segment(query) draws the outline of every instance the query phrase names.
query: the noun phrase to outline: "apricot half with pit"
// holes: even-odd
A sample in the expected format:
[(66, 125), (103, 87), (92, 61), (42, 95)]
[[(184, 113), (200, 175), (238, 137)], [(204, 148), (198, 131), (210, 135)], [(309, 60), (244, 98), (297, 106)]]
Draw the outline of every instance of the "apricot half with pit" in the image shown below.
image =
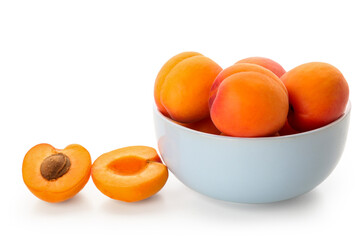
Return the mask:
[(68, 145), (65, 149), (57, 149), (48, 144), (38, 144), (29, 150), (25, 156), (22, 167), (22, 173), (24, 182), (31, 192), (40, 199), (49, 202), (59, 202), (64, 201), (73, 197), (85, 186), (89, 179), (91, 168), (91, 158), (89, 152), (83, 147), (77, 144)]
[(104, 154), (95, 160), (92, 167), (92, 179), (97, 188), (104, 194), (110, 198), (127, 202), (133, 202), (145, 199), (160, 191), (167, 181), (168, 175), (168, 169), (161, 161), (155, 149), (144, 146), (132, 146), (115, 150)]

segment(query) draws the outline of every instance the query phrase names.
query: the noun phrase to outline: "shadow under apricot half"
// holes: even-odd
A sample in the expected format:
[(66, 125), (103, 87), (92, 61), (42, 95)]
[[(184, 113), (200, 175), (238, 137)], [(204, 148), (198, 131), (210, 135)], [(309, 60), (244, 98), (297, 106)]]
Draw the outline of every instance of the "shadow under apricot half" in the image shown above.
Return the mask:
[(145, 199), (157, 193), (166, 183), (168, 176), (168, 168), (163, 164), (155, 149), (144, 146), (132, 146), (130, 147), (121, 148), (101, 155), (93, 164), (92, 169), (92, 179), (97, 188), (104, 194), (110, 198), (127, 202), (133, 202)]
[(22, 173), (24, 182), (31, 192), (40, 199), (49, 202), (59, 202), (64, 201), (73, 197), (85, 186), (89, 179), (91, 170), (91, 158), (89, 152), (83, 147), (77, 144), (72, 144), (63, 149), (57, 149), (48, 144), (38, 144), (28, 151), (24, 158), (22, 168)]

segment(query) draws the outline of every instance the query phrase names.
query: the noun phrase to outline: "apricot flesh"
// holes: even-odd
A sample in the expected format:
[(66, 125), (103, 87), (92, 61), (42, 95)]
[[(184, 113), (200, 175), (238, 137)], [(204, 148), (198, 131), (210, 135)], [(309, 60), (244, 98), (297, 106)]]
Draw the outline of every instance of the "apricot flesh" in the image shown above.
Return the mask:
[(330, 64), (319, 62), (310, 62), (298, 66), (284, 74), (281, 78), (287, 88), (289, 96), (289, 100), (291, 107), (289, 112), (288, 121), (291, 127), (298, 131), (309, 131), (326, 125), (339, 118), (344, 113), (349, 97), (349, 87), (344, 77), (340, 71)]
[(145, 199), (155, 194), (162, 189), (166, 182), (168, 177), (168, 170), (166, 166), (161, 163), (161, 160), (154, 148), (143, 146), (132, 146), (115, 150), (102, 155), (94, 161), (91, 172), (92, 178), (95, 185), (103, 194), (113, 199), (128, 202), (133, 202)]
[[(63, 149), (57, 149), (48, 144), (39, 144), (30, 149), (24, 157), (22, 168), (22, 173), (24, 182), (29, 189), (34, 195), (42, 200), (49, 202), (59, 202), (64, 201), (73, 197), (85, 186), (89, 179), (91, 168), (91, 158), (89, 152), (83, 147), (77, 144), (72, 144)], [(62, 173), (57, 172), (55, 174), (55, 178), (48, 177), (42, 173), (44, 167), (42, 167), (44, 160), (54, 155), (63, 155), (67, 157), (71, 163), (66, 172)], [(54, 175), (51, 171), (50, 174)]]
[(154, 93), (155, 102), (160, 112), (176, 121), (186, 123), (195, 122), (203, 119), (209, 116), (208, 101), (210, 89), (215, 78), (222, 69), (217, 63), (199, 53), (193, 52), (184, 52), (175, 56), (165, 63), (159, 72), (155, 82)]

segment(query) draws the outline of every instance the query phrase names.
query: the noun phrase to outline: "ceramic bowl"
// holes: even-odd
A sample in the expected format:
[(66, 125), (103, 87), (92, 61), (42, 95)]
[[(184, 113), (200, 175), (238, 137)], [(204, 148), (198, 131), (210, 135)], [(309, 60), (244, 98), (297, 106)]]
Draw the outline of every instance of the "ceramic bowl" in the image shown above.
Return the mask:
[(171, 171), (180, 181), (193, 190), (213, 198), (232, 202), (251, 203), (268, 203), (292, 198), (303, 194), (313, 189), (326, 179), (335, 168), (343, 152), (347, 136), (351, 108), (349, 103), (346, 111), (339, 119), (321, 128), (306, 132), (287, 136), (254, 138), (239, 138), (208, 134), (192, 130), (177, 124), (164, 116), (154, 107), (154, 121), (159, 151), (163, 160)]

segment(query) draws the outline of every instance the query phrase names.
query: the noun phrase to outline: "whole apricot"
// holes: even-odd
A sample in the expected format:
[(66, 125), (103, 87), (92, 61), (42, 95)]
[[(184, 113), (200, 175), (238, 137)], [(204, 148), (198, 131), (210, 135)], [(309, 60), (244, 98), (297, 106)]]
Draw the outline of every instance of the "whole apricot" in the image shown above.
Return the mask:
[(289, 96), (290, 107), (288, 119), (290, 126), (297, 131), (306, 131), (315, 129), (326, 125), (339, 118), (344, 113), (349, 97), (349, 87), (344, 77), (340, 71), (330, 64), (319, 62), (310, 62), (298, 66), (284, 74), (281, 78), (287, 88)]
[(219, 85), (228, 77), (236, 73), (247, 72), (257, 72), (263, 74), (264, 74), (269, 77), (275, 81), (282, 87), (285, 92), (287, 92), (285, 85), (282, 82), (274, 73), (267, 69), (259, 65), (250, 63), (238, 63), (222, 70), (217, 76), (212, 85), (210, 92), (209, 103), (209, 107), (211, 108), (212, 103), (216, 95)]
[(226, 135), (240, 137), (254, 137), (269, 136), (273, 135), (281, 129), (285, 122), (288, 111), (288, 98), (287, 93), (281, 84), (266, 74), (259, 72), (239, 72), (226, 77), (219, 86), (214, 99), (212, 103), (210, 113), (214, 124), (220, 131)]
[(160, 112), (179, 122), (187, 123), (199, 121), (209, 116), (208, 101), (211, 86), (215, 78), (222, 69), (217, 63), (199, 53), (193, 52), (184, 52), (173, 57), (163, 66), (158, 74), (155, 82), (154, 93), (155, 102)]

